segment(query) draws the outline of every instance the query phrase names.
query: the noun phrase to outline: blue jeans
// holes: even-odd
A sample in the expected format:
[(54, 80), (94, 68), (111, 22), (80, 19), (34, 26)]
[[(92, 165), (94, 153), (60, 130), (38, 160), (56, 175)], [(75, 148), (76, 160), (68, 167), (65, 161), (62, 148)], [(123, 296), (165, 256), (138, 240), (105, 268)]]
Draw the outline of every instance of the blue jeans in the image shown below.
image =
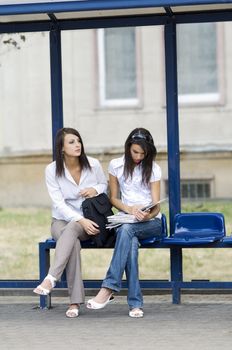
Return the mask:
[(124, 224), (116, 230), (117, 236), (113, 255), (110, 266), (107, 272), (106, 277), (102, 283), (102, 287), (110, 289), (114, 291), (119, 292), (121, 288), (121, 284), (124, 271), (126, 272), (128, 287), (128, 295), (127, 300), (130, 309), (135, 308), (141, 308), (143, 305), (143, 299), (139, 282), (138, 263), (138, 255), (139, 239), (143, 239), (161, 235), (161, 220), (157, 218), (154, 220), (130, 224)]

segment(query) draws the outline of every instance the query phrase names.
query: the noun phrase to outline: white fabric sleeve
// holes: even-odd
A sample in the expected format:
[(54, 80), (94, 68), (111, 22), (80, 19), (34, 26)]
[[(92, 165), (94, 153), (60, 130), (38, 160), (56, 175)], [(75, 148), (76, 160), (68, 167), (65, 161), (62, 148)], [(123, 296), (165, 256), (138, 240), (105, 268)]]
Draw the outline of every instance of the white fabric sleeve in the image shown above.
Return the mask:
[(97, 159), (96, 162), (96, 167), (95, 165), (92, 169), (95, 173), (97, 181), (97, 184), (91, 187), (94, 187), (98, 194), (100, 194), (104, 192), (106, 193), (107, 191), (107, 180), (101, 165), (99, 161)]
[(151, 177), (150, 182), (154, 182), (159, 181), (161, 180), (162, 172), (160, 166), (158, 164), (154, 163), (153, 165)]
[(115, 169), (113, 165), (114, 160), (111, 160), (108, 167), (108, 173), (116, 177), (116, 173)]
[(45, 171), (45, 178), (48, 191), (49, 195), (56, 210), (60, 212), (64, 218), (64, 220), (68, 222), (71, 221), (78, 221), (83, 218), (83, 216), (79, 214), (65, 203), (61, 190), (58, 183), (56, 179), (55, 170), (56, 169), (50, 169), (48, 166)]

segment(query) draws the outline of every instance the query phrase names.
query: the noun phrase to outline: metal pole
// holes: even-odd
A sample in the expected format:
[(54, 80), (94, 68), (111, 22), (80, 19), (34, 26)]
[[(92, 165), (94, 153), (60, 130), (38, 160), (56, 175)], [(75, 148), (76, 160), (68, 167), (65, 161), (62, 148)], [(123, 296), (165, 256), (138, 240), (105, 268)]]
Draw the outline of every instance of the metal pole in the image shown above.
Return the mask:
[(60, 30), (56, 28), (50, 31), (50, 63), (51, 85), (51, 96), (52, 118), (52, 129), (53, 151), (53, 160), (54, 158), (54, 142), (57, 130), (63, 127), (63, 107), (62, 84), (62, 69), (61, 46), (61, 34)]
[[(166, 88), (167, 110), (167, 129), (168, 151), (168, 168), (169, 190), (169, 204), (170, 226), (170, 234), (172, 235), (174, 231), (174, 218), (176, 214), (180, 212), (181, 208), (180, 193), (180, 167), (179, 144), (178, 106), (177, 70), (176, 33), (176, 24), (171, 19), (171, 22), (165, 25), (165, 54), (166, 76)], [(177, 304), (180, 303), (180, 293), (179, 282), (183, 280), (182, 263), (182, 248), (171, 248), (170, 251), (171, 276), (172, 286), (173, 303)]]

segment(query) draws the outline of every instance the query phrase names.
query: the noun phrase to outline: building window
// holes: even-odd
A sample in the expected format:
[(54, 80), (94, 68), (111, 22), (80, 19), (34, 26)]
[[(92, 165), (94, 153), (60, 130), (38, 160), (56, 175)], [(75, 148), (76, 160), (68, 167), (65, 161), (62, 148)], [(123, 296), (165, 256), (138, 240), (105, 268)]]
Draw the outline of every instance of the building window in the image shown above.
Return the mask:
[(204, 180), (200, 181), (199, 180), (197, 181), (192, 180), (190, 181), (181, 181), (181, 197), (184, 199), (206, 199), (211, 197), (210, 188), (210, 183)]
[(116, 28), (98, 29), (98, 45), (99, 67), (99, 85), (100, 105), (113, 107), (122, 106), (133, 106), (138, 105), (137, 69), (136, 58), (137, 58), (136, 51), (136, 29), (132, 27), (127, 28)]
[[(211, 198), (211, 182), (208, 180), (181, 180), (181, 185), (180, 183), (181, 191), (181, 198), (184, 199), (207, 199)], [(165, 183), (165, 188), (166, 196), (168, 196), (168, 180), (166, 180)]]
[(220, 80), (222, 75), (220, 71), (221, 68), (219, 64), (220, 58), (218, 54), (222, 52), (222, 50), (217, 49), (220, 42), (221, 33), (220, 26), (216, 23), (201, 23), (197, 24), (182, 24), (177, 26), (177, 50), (178, 72), (178, 83), (179, 103), (211, 103), (220, 102), (221, 84)]

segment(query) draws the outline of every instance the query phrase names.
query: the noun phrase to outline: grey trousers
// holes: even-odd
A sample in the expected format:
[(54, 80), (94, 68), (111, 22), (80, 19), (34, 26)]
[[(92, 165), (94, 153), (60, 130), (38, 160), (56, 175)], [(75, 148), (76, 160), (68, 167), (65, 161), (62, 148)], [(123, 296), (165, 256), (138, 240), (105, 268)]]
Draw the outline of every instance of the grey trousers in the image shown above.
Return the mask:
[(62, 220), (58, 220), (53, 218), (51, 226), (51, 231), (52, 237), (56, 240), (56, 244), (55, 255), (54, 260), (50, 268), (48, 273), (50, 274), (58, 280), (60, 279), (65, 268), (66, 270), (66, 275), (71, 304), (76, 304), (84, 303), (85, 294), (84, 293), (84, 288), (82, 279), (81, 264), (81, 257), (80, 253), (81, 249), (80, 241), (89, 239), (89, 237), (82, 227), (79, 223), (74, 221), (68, 222)]

